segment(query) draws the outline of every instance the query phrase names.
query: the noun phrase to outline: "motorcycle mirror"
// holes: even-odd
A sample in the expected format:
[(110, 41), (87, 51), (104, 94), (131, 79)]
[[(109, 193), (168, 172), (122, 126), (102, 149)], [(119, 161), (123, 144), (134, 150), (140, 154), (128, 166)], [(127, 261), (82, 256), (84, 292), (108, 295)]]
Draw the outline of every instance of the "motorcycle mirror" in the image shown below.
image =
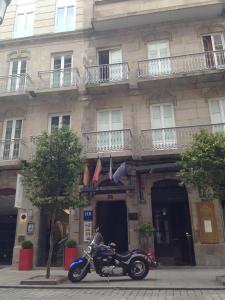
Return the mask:
[(97, 232), (95, 233), (99, 232), (99, 226), (98, 226), (95, 231)]

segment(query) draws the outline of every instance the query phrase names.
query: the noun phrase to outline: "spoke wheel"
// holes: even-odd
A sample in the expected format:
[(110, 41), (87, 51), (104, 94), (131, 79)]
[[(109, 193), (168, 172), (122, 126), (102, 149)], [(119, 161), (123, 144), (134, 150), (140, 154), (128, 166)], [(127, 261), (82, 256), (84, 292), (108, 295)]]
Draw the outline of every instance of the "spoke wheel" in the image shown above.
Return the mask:
[(143, 258), (138, 258), (131, 261), (129, 268), (128, 273), (131, 278), (135, 280), (140, 280), (146, 277), (149, 271), (149, 269), (148, 262)]

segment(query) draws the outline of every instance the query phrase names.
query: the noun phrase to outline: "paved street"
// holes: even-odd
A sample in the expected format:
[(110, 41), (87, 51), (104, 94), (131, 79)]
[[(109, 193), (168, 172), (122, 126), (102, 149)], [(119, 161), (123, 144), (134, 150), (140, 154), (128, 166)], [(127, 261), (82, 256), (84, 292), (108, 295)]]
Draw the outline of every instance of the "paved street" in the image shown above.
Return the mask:
[(101, 290), (85, 289), (42, 289), (16, 289), (9, 288), (5, 289), (0, 289), (0, 300), (10, 300), (14, 299), (19, 300), (60, 300), (64, 299), (87, 300), (89, 299), (94, 300), (107, 300), (123, 300), (127, 299), (132, 300), (175, 300), (184, 300), (188, 299), (193, 300), (225, 300), (225, 290), (210, 291), (204, 290), (157, 290), (119, 290), (105, 289)]

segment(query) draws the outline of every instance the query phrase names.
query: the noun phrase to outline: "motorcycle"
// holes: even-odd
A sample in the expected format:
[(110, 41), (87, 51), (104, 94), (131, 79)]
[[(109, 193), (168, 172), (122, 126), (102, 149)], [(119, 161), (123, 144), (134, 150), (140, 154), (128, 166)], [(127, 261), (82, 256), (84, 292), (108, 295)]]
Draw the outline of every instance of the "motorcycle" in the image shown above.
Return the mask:
[(73, 261), (68, 272), (68, 278), (72, 283), (78, 282), (84, 279), (87, 274), (91, 272), (91, 264), (92, 264), (97, 274), (102, 277), (124, 276), (128, 276), (135, 280), (141, 280), (145, 278), (149, 272), (149, 268), (156, 267), (157, 263), (152, 259), (147, 254), (144, 250), (139, 249), (135, 249), (122, 254), (116, 252), (116, 243), (110, 243), (109, 245), (105, 245), (102, 236), (100, 232), (96, 232), (93, 239), (85, 250), (83, 256)]

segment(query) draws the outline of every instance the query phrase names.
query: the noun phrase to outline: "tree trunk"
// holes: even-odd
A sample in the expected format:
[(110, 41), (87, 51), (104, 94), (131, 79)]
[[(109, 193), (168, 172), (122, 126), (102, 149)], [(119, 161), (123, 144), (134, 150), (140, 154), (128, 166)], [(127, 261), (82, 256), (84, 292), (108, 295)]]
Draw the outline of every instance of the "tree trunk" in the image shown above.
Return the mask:
[(48, 258), (47, 262), (46, 271), (46, 278), (50, 278), (50, 272), (52, 257), (53, 251), (54, 235), (53, 237), (54, 230), (54, 226), (56, 215), (56, 208), (54, 208), (51, 215), (51, 224), (49, 240), (50, 247), (49, 248)]

